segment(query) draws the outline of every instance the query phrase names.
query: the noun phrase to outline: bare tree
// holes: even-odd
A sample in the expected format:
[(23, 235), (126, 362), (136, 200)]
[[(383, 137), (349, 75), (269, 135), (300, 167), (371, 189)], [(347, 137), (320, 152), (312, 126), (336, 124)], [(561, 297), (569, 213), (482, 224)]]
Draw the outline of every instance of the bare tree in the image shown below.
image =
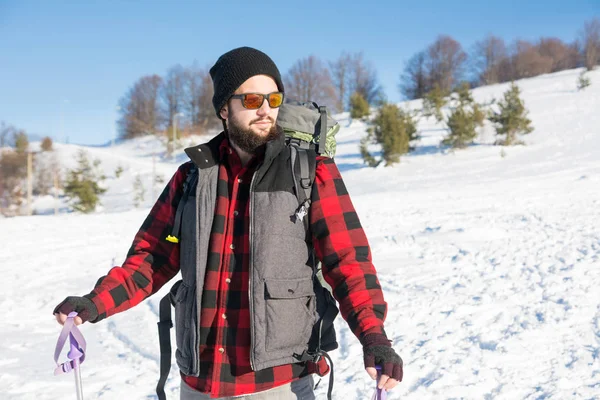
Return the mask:
[(221, 127), (222, 125), (220, 118), (216, 114), (212, 100), (214, 92), (213, 81), (207, 69), (203, 77), (202, 82), (201, 90), (199, 93), (199, 121), (203, 129), (213, 129), (216, 127)]
[(443, 91), (450, 91), (461, 81), (467, 56), (459, 42), (458, 42), (451, 37), (446, 35), (440, 35), (433, 44), (430, 45), (427, 50), (427, 67), (432, 86), (437, 83)]
[(585, 22), (583, 30), (580, 34), (580, 38), (584, 65), (588, 70), (593, 70), (600, 61), (600, 18), (596, 18)]
[(574, 54), (574, 49), (559, 39), (557, 38), (541, 38), (538, 43), (537, 48), (539, 54), (543, 57), (549, 57), (552, 61), (551, 72), (556, 72), (577, 67), (577, 53)]
[(185, 99), (185, 108), (189, 114), (192, 130), (199, 134), (209, 129), (221, 126), (220, 122), (215, 113), (212, 103), (212, 97), (214, 91), (212, 81), (207, 68), (202, 68), (195, 64), (186, 69), (185, 80), (185, 88), (186, 92)]
[(0, 212), (4, 213), (12, 206), (20, 206), (25, 195), (25, 180), (27, 173), (27, 154), (18, 152), (13, 150), (5, 150), (0, 150)]
[(185, 99), (185, 90), (186, 70), (179, 64), (172, 67), (168, 70), (160, 88), (160, 94), (162, 103), (163, 119), (167, 127), (173, 126), (173, 119), (175, 115), (183, 110)]
[(159, 90), (163, 79), (157, 75), (151, 75), (140, 78), (120, 101), (120, 110), (121, 116), (118, 123), (121, 138), (128, 139), (149, 134), (155, 134), (159, 131), (160, 125)]
[(335, 89), (329, 72), (320, 59), (312, 55), (308, 57), (298, 60), (290, 69), (284, 78), (286, 90), (286, 97), (299, 101), (313, 101), (320, 105), (325, 105), (332, 108), (337, 102), (335, 94)]
[(364, 59), (364, 54), (360, 52), (354, 54), (349, 57), (349, 72), (348, 93), (350, 94), (359, 93), (369, 104), (373, 104), (382, 101), (384, 93), (378, 82), (376, 70), (371, 64)]
[(569, 61), (569, 65), (573, 65), (576, 68), (583, 66), (582, 58), (581, 55), (582, 51), (581, 50), (581, 45), (578, 40), (574, 40), (573, 42), (568, 45), (569, 49), (569, 53), (571, 60)]
[(4, 147), (9, 145), (10, 138), (14, 136), (16, 132), (16, 128), (15, 127), (11, 125), (7, 125), (3, 120), (0, 126), (0, 149)]
[(421, 51), (411, 57), (404, 67), (404, 71), (400, 77), (399, 90), (403, 96), (410, 100), (415, 99), (422, 98), (425, 94), (431, 90), (431, 86), (426, 64), (427, 64), (427, 56), (425, 52)]
[(483, 85), (495, 84), (500, 82), (500, 73), (499, 69), (502, 61), (508, 57), (508, 52), (503, 39), (490, 34), (481, 41), (476, 42), (471, 53), (471, 65), (478, 80), (478, 84)]
[(193, 126), (199, 124), (199, 109), (200, 109), (198, 92), (200, 93), (203, 81), (203, 76), (205, 72), (195, 63), (191, 66), (186, 68), (184, 85), (186, 93), (184, 107), (190, 117), (190, 121)]
[(510, 56), (505, 58), (500, 61), (497, 70), (499, 82), (509, 82), (515, 80), (516, 72), (515, 74), (514, 62), (512, 54)]
[(519, 40), (514, 44), (513, 51), (513, 61), (514, 75), (513, 79), (519, 79), (531, 77), (546, 73), (550, 73), (552, 70), (553, 61), (552, 57), (544, 56), (539, 53), (538, 47), (527, 41)]
[(41, 144), (41, 148), (42, 152), (52, 151), (53, 149), (53, 142), (51, 138), (47, 136), (43, 138)]
[(336, 108), (339, 113), (347, 109), (350, 94), (349, 91), (349, 77), (350, 73), (349, 68), (351, 57), (347, 52), (343, 52), (337, 60), (329, 63), (333, 84), (335, 88), (337, 101)]

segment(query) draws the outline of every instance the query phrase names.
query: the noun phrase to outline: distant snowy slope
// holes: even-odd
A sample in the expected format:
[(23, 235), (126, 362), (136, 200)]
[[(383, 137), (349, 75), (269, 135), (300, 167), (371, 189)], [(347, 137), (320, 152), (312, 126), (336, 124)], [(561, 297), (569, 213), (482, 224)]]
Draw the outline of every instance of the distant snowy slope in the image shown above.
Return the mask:
[[(453, 153), (438, 146), (446, 131), (432, 120), (422, 121), (415, 151), (401, 158), (401, 163), (392, 167), (367, 168), (360, 157), (359, 144), (367, 126), (341, 113), (336, 160), (370, 240), (374, 261), (389, 307), (386, 330), (405, 362), (405, 379), (387, 399), (586, 399), (600, 399), (600, 132), (600, 70), (589, 73), (593, 84), (582, 92), (575, 91), (579, 69), (518, 81), (535, 130), (523, 139), (528, 145), (506, 148), (494, 146), (493, 129), (488, 125), (474, 146)], [(103, 212), (90, 215), (68, 214), (0, 219), (0, 273), (0, 307), (3, 316), (0, 328), (0, 398), (44, 400), (75, 397), (73, 377), (52, 377), (54, 346), (60, 330), (50, 312), (66, 295), (84, 295), (112, 265), (120, 265), (153, 200), (147, 197), (144, 208), (132, 210), (133, 179), (138, 172), (149, 185), (152, 172), (152, 147), (160, 144), (148, 138), (101, 148), (85, 149), (102, 161), (109, 190), (103, 197)], [(156, 295), (133, 309), (96, 324), (81, 327), (88, 341), (88, 357), (82, 368), (85, 399), (153, 399), (158, 373), (157, 309), (160, 298), (176, 280), (171, 281)], [(342, 319), (336, 320), (340, 348), (330, 353), (336, 366), (334, 399), (370, 399), (374, 386), (362, 367), (361, 347)], [(167, 180), (187, 157), (180, 152), (174, 162), (162, 157), (155, 170)], [(508, 84), (477, 88), (473, 94), (479, 102), (501, 97)], [(178, 370), (174, 364), (167, 385), (167, 398), (179, 398)], [(63, 161), (71, 163), (79, 146), (59, 146)], [(317, 399), (326, 399), (327, 377), (317, 388)], [(118, 164), (126, 168), (119, 180), (113, 176)], [(419, 107), (419, 101), (404, 103), (406, 107)]]
[[(166, 147), (162, 140), (154, 137), (141, 137), (114, 145), (96, 146), (83, 146), (58, 143), (54, 144), (55, 151), (60, 162), (61, 167), (64, 171), (77, 168), (77, 156), (80, 151), (84, 151), (91, 160), (100, 160), (99, 168), (103, 171), (106, 178), (102, 185), (108, 190), (101, 198), (101, 204), (97, 211), (108, 212), (125, 211), (134, 208), (133, 202), (134, 196), (134, 180), (139, 174), (145, 191), (144, 201), (140, 207), (150, 207), (158, 196), (179, 165), (189, 159), (183, 151), (184, 147), (195, 145), (197, 141), (205, 141), (208, 137), (201, 137), (187, 138), (181, 141), (180, 147), (176, 152), (174, 158), (166, 153)], [(49, 214), (54, 212), (54, 202), (50, 195), (34, 201), (34, 209), (37, 214)], [(152, 176), (153, 170), (159, 179), (153, 190), (152, 185)], [(66, 208), (65, 199), (60, 199), (61, 210)], [(118, 179), (115, 172), (120, 167), (123, 171)]]

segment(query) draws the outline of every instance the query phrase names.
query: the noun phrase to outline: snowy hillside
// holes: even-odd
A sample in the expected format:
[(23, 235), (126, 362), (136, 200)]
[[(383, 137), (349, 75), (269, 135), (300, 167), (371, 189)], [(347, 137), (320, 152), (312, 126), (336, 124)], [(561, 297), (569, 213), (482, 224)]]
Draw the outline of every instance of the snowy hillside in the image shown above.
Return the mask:
[[(466, 150), (451, 152), (438, 147), (445, 131), (430, 119), (419, 126), (421, 136), (415, 151), (390, 168), (363, 166), (358, 143), (365, 134), (365, 125), (341, 114), (337, 161), (370, 240), (374, 259), (389, 307), (386, 329), (405, 362), (405, 380), (389, 394), (388, 399), (600, 399), (600, 70), (589, 74), (593, 84), (583, 92), (576, 91), (577, 69), (518, 81), (535, 130), (525, 138), (526, 146), (504, 148), (493, 146), (492, 128), (487, 126), (477, 143)], [(92, 215), (68, 214), (0, 219), (0, 272), (0, 308), (3, 316), (0, 328), (0, 391), (2, 399), (46, 399), (75, 398), (72, 375), (53, 377), (53, 350), (60, 330), (51, 314), (53, 307), (67, 295), (85, 294), (110, 267), (121, 263), (152, 202), (148, 185), (145, 208), (132, 209), (133, 178), (140, 173), (149, 184), (152, 172), (152, 140), (142, 140), (114, 146), (87, 149), (106, 169), (108, 191), (103, 198), (103, 211)], [(158, 344), (156, 328), (158, 301), (170, 287), (169, 283), (160, 293), (135, 308), (94, 325), (86, 324), (81, 328), (88, 341), (88, 355), (82, 369), (85, 399), (153, 399), (158, 373)], [(334, 399), (370, 399), (374, 386), (362, 367), (361, 347), (342, 319), (337, 319), (339, 349), (331, 353), (336, 368)], [(166, 181), (187, 156), (180, 152), (176, 160), (161, 159), (155, 169)], [(473, 94), (478, 102), (500, 97), (509, 86), (504, 84), (476, 89)], [(167, 386), (167, 397), (178, 400), (180, 379), (174, 363)], [(60, 146), (62, 160), (73, 160), (77, 146)], [(317, 399), (325, 399), (327, 377), (318, 387)], [(126, 169), (121, 179), (113, 175), (118, 164)], [(418, 101), (405, 106), (418, 107)]]
[[(60, 163), (63, 170), (73, 169), (77, 167), (77, 154), (84, 149), (89, 159), (101, 161), (100, 169), (104, 172), (106, 178), (102, 185), (108, 190), (102, 197), (102, 205), (97, 208), (99, 212), (119, 212), (129, 210), (134, 207), (134, 180), (139, 174), (145, 191), (144, 202), (139, 207), (150, 207), (179, 165), (188, 159), (182, 148), (197, 144), (196, 141), (206, 141), (206, 137), (185, 138), (180, 142), (174, 158), (166, 153), (166, 144), (153, 137), (143, 137), (112, 146), (108, 144), (104, 146), (88, 147), (58, 143), (54, 145), (59, 156)], [(34, 214), (53, 214), (55, 199), (51, 196), (34, 200)], [(151, 185), (153, 170), (159, 180), (154, 188), (154, 198)], [(65, 200), (61, 198), (58, 202), (58, 208), (63, 212), (67, 211)], [(118, 167), (124, 171), (117, 178), (116, 173)]]

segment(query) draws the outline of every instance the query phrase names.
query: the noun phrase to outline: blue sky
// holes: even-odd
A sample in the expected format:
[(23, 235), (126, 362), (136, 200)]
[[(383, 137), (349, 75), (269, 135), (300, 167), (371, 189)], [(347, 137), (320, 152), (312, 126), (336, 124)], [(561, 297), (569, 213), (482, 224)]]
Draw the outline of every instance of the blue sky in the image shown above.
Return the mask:
[(335, 59), (342, 51), (353, 52), (363, 51), (366, 58), (376, 67), (380, 81), (390, 102), (401, 100), (397, 87), (404, 64), (413, 54), (427, 46), (440, 34), (450, 34), (468, 51), (473, 43), (490, 33), (500, 36), (508, 42), (517, 39), (535, 40), (542, 36), (553, 36), (572, 42), (586, 21), (600, 14), (600, 0), (499, 1), (494, 3), (485, 1), (372, 1), (368, 2), (334, 1), (184, 1), (124, 1), (106, 0), (56, 1), (0, 0), (0, 119), (36, 135), (48, 135), (61, 142), (68, 136), (70, 143), (93, 144), (107, 143), (116, 133), (116, 106), (119, 99), (137, 79), (146, 74), (163, 74), (174, 64), (210, 66), (223, 53), (233, 48), (246, 45), (261, 49), (271, 56), (284, 74), (299, 59), (313, 54), (325, 60)]

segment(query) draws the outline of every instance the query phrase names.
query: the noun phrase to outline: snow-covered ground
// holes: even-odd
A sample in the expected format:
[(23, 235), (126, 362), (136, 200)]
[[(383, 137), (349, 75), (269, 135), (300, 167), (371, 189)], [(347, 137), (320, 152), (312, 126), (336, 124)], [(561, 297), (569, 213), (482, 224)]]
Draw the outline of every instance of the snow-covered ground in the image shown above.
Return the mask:
[[(389, 307), (386, 329), (405, 362), (405, 380), (387, 396), (393, 399), (600, 399), (600, 71), (591, 73), (592, 85), (581, 93), (576, 90), (577, 69), (518, 82), (536, 131), (525, 138), (527, 146), (504, 148), (493, 146), (492, 129), (488, 125), (474, 147), (452, 153), (437, 146), (444, 134), (443, 127), (428, 120), (420, 124), (421, 137), (414, 152), (392, 168), (366, 168), (357, 149), (367, 127), (342, 115), (336, 158), (370, 240), (376, 265)], [(60, 330), (51, 311), (65, 296), (85, 294), (110, 267), (121, 263), (152, 202), (148, 188), (144, 208), (132, 209), (133, 178), (140, 173), (150, 183), (152, 140), (141, 140), (110, 147), (87, 148), (106, 170), (108, 191), (103, 198), (103, 211), (92, 215), (69, 214), (0, 219), (0, 311), (0, 394), (1, 399), (75, 399), (73, 376), (54, 377), (53, 351)], [(152, 399), (158, 375), (158, 344), (156, 328), (158, 301), (170, 283), (160, 293), (135, 308), (94, 325), (81, 326), (88, 343), (88, 357), (82, 368), (85, 399)], [(336, 368), (334, 399), (369, 399), (374, 385), (362, 368), (361, 347), (342, 320), (337, 321), (340, 348), (331, 353)], [(180, 152), (175, 161), (160, 158), (155, 170), (167, 180), (186, 156)], [(482, 101), (500, 97), (509, 85), (496, 85), (475, 90), (475, 99)], [(175, 364), (166, 387), (168, 398), (177, 400), (179, 380)], [(73, 159), (78, 146), (59, 146), (62, 160)], [(324, 400), (327, 378), (318, 386), (317, 397)], [(113, 175), (118, 164), (126, 169), (120, 179)]]

